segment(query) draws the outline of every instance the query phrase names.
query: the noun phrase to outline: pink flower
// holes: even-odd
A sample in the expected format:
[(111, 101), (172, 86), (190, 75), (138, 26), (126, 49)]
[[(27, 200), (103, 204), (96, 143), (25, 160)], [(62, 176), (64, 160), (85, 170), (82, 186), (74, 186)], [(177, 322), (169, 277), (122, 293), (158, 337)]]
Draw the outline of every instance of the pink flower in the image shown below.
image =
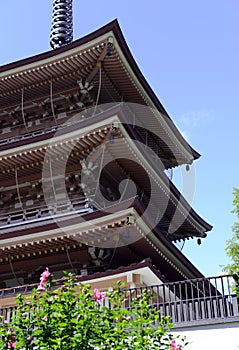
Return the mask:
[(179, 344), (177, 344), (175, 340), (172, 340), (171, 345), (171, 349), (174, 350), (179, 350), (183, 349), (183, 346)]
[(41, 284), (41, 282), (37, 288), (38, 291), (45, 291), (45, 284)]
[(47, 279), (51, 274), (49, 271), (48, 267), (46, 267), (45, 271), (41, 274), (40, 281), (40, 283), (38, 287), (37, 286), (37, 290), (42, 291), (46, 290), (45, 289), (45, 283)]
[(106, 292), (101, 292), (97, 289), (94, 289), (94, 294), (92, 298), (99, 304), (101, 304), (103, 300), (106, 296)]
[[(7, 349), (16, 349), (16, 343), (15, 341), (16, 337), (14, 336), (15, 330), (13, 329), (8, 328), (6, 334), (6, 338), (5, 338), (7, 342)], [(3, 324), (8, 324), (10, 323), (6, 320), (4, 320)]]
[(43, 279), (44, 283), (51, 274), (49, 271), (48, 267), (47, 266), (45, 270), (41, 275), (40, 281), (41, 279), (42, 281)]
[(45, 315), (42, 319), (45, 323), (48, 319)]

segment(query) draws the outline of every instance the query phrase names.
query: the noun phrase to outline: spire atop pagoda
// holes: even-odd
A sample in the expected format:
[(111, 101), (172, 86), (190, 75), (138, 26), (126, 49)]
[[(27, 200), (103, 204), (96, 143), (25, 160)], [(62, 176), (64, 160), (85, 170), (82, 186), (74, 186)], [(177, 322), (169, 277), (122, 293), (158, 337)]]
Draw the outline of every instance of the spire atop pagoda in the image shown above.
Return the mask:
[(50, 44), (53, 49), (60, 47), (72, 42), (73, 38), (73, 28), (72, 5), (72, 0), (54, 0), (53, 3), (52, 20), (50, 36)]

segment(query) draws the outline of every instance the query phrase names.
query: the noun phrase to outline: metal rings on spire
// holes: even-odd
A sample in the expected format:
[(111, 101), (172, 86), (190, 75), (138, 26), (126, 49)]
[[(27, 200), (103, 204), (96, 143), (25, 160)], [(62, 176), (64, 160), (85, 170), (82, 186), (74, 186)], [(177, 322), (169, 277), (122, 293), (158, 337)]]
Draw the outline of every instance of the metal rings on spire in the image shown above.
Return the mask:
[(50, 38), (50, 44), (53, 49), (60, 47), (72, 42), (73, 38), (73, 28), (72, 5), (72, 0), (54, 0), (53, 4), (52, 19)]

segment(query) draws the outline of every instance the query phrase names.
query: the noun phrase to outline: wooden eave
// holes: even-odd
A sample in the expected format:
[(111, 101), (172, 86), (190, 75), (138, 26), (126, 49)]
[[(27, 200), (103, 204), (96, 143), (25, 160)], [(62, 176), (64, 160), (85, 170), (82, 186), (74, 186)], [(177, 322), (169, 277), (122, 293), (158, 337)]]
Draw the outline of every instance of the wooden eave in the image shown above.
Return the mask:
[[(41, 223), (24, 224), (14, 228), (14, 233), (10, 227), (2, 230), (0, 237), (0, 248), (2, 261), (10, 259), (13, 261), (22, 256), (33, 256), (40, 250), (49, 254), (62, 247), (68, 247), (69, 250), (73, 250), (85, 244), (92, 245), (104, 241), (104, 247), (108, 241), (102, 236), (113, 237), (115, 229), (125, 228), (128, 215), (133, 215), (136, 219), (135, 223), (130, 226), (138, 235), (138, 239), (128, 245), (124, 245), (117, 247), (114, 258), (118, 259), (130, 249), (139, 259), (151, 257), (153, 263), (164, 275), (168, 275), (167, 271), (171, 271), (172, 280), (178, 280), (188, 278), (202, 277), (202, 275), (180, 251), (162, 234), (158, 228), (150, 232), (145, 236), (143, 231), (146, 224), (141, 219), (143, 205), (139, 198), (135, 198), (112, 206), (111, 214), (108, 214), (103, 211), (98, 211), (86, 214), (80, 220), (74, 215), (68, 217), (62, 220), (60, 224), (64, 226), (64, 230), (60, 229), (58, 224), (51, 218)], [(77, 237), (78, 234), (84, 238), (82, 243)]]
[[(114, 20), (98, 30), (61, 48), (47, 52), (15, 62), (0, 67), (0, 78), (2, 82), (0, 89), (0, 111), (20, 104), (24, 95), (24, 103), (38, 100), (39, 96), (44, 97), (49, 97), (50, 86), (52, 83), (53, 95), (65, 91), (70, 91), (76, 87), (76, 79), (79, 77), (86, 79), (95, 68), (100, 57), (108, 44), (113, 40), (113, 46), (111, 50), (111, 56), (104, 58), (102, 62), (102, 82), (101, 101), (107, 100), (110, 91), (112, 101), (119, 101), (132, 102), (145, 105), (155, 109), (160, 112), (163, 125), (171, 135), (178, 147), (186, 151), (190, 150), (190, 156), (185, 162), (189, 163), (200, 156), (196, 151), (191, 148), (182, 136), (172, 121), (140, 71), (129, 49), (119, 26), (118, 22)], [(99, 83), (98, 74), (95, 83)]]
[[(48, 132), (40, 131), (34, 131), (30, 133), (16, 136), (11, 138), (11, 140), (7, 139), (1, 141), (0, 152), (1, 165), (2, 169), (10, 167), (17, 163), (12, 160), (20, 155), (17, 160), (18, 164), (23, 165), (25, 161), (24, 155), (31, 153), (31, 156), (26, 157), (26, 164), (30, 161), (35, 161), (41, 159), (50, 141), (52, 145), (57, 134), (62, 136), (60, 141), (55, 141), (56, 145), (59, 146), (59, 142), (63, 144), (72, 143), (76, 138), (80, 138), (85, 133), (84, 137), (87, 139), (87, 135), (91, 133), (91, 137), (96, 138), (95, 134), (105, 133), (106, 128), (109, 135), (113, 121), (118, 121), (122, 124), (122, 128), (125, 128), (132, 139), (138, 141), (143, 144), (145, 141), (141, 138), (139, 133), (135, 130), (132, 119), (132, 115), (128, 114), (125, 108), (125, 104), (105, 104), (106, 109), (102, 112), (97, 109), (97, 113), (91, 117), (81, 120), (81, 116), (85, 113), (76, 113), (76, 122), (71, 122), (70, 118), (68, 123), (53, 127)], [(181, 149), (177, 148), (173, 140), (168, 135), (164, 136), (164, 131), (161, 124), (157, 123), (157, 118), (152, 123), (152, 128), (155, 132), (159, 146), (162, 150), (161, 154), (156, 154), (158, 158), (162, 160), (161, 169), (164, 162), (167, 166), (167, 161), (174, 162), (185, 162), (186, 158), (182, 156)], [(140, 122), (139, 125), (143, 125), (143, 113), (145, 108), (147, 112), (147, 107), (143, 107), (137, 116)], [(161, 158), (163, 153), (168, 154), (168, 159)], [(97, 141), (93, 140), (93, 147), (97, 146)], [(152, 117), (154, 119), (154, 114), (149, 112)], [(157, 170), (160, 165), (160, 163), (156, 165)], [(147, 152), (145, 152), (145, 157), (148, 158)], [(164, 137), (164, 143), (160, 142)], [(70, 149), (70, 144), (66, 150)], [(84, 146), (87, 148), (87, 144)]]
[[(59, 157), (63, 154), (70, 155), (73, 143), (78, 142), (73, 155), (79, 159), (84, 158), (85, 154), (89, 154), (93, 148), (99, 147), (102, 143), (108, 143), (109, 150), (116, 159), (120, 158), (121, 166), (133, 174), (137, 173), (137, 181), (141, 187), (150, 193), (150, 186), (147, 190), (144, 171), (139, 171), (136, 163), (131, 162), (128, 158), (124, 158), (126, 144), (124, 138), (120, 139), (112, 146), (109, 141), (110, 126), (114, 120), (123, 120), (126, 118), (122, 108), (119, 106), (94, 117), (94, 123), (93, 125), (90, 118), (80, 122), (79, 133), (76, 129), (74, 124), (66, 128), (68, 133), (62, 132), (57, 136), (55, 142), (52, 138), (51, 152), (54, 157)], [(170, 219), (173, 215), (175, 210), (175, 202), (185, 216), (184, 223), (182, 222), (185, 232), (181, 228), (174, 234), (170, 236), (172, 240), (183, 239), (194, 236), (204, 237), (206, 232), (211, 230), (211, 225), (207, 224), (189, 205), (171, 181), (166, 176), (154, 156), (147, 151), (142, 143), (136, 143), (132, 142), (127, 150), (132, 152), (132, 158), (136, 157), (137, 163), (142, 163), (149, 176), (153, 175), (165, 190), (170, 189), (167, 201), (172, 203), (165, 213), (165, 231), (167, 231), (169, 225)], [(15, 171), (21, 171), (21, 177), (37, 172), (41, 173), (45, 155), (48, 144), (48, 139), (36, 142), (31, 142), (15, 148), (8, 149), (1, 153), (1, 158), (2, 172), (0, 175), (1, 183), (9, 182), (11, 178), (14, 183), (15, 179)], [(134, 132), (133, 128), (129, 128), (129, 135), (137, 136)], [(120, 128), (120, 134), (124, 132), (124, 122)], [(125, 136), (129, 143), (131, 138), (126, 132)], [(119, 175), (116, 168), (115, 179)], [(153, 215), (157, 216), (156, 211)]]
[[(142, 276), (142, 273), (147, 275), (152, 275), (155, 281), (154, 285), (159, 284), (166, 282), (165, 277), (161, 275), (160, 271), (153, 265), (151, 259), (149, 258), (136, 263), (133, 263), (127, 266), (119, 266), (118, 268), (112, 269), (110, 268), (103, 272), (96, 272), (90, 275), (80, 275), (76, 276), (77, 282), (90, 284), (92, 288), (97, 288), (100, 290), (106, 290), (111, 287), (118, 281), (127, 282), (127, 276), (131, 275), (131, 283), (134, 282), (134, 278), (136, 278), (142, 287), (142, 283), (140, 280)], [(33, 283), (31, 284), (25, 284), (25, 285), (12, 288), (5, 288), (0, 290), (0, 295), (1, 299), (0, 306), (5, 307), (9, 305), (11, 306), (15, 305), (15, 296), (19, 294), (29, 294), (33, 289), (38, 287), (39, 284)], [(56, 286), (64, 284), (64, 279), (56, 280)], [(127, 289), (127, 285), (123, 287)]]

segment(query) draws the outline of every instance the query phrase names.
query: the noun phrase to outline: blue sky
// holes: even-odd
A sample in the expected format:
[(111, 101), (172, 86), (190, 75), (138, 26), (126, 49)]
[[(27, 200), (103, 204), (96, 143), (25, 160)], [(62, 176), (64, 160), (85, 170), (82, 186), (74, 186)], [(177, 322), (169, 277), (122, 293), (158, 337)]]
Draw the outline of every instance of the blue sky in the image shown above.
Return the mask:
[[(231, 227), (236, 218), (232, 212), (232, 187), (239, 187), (239, 167), (238, 160), (239, 130), (239, 27), (238, 22), (239, 4), (238, 0), (182, 0), (112, 1), (90, 1), (74, 0), (74, 40), (117, 18), (131, 51), (144, 75), (173, 120), (186, 137), (188, 141), (202, 156), (195, 164), (196, 174), (196, 189), (193, 207), (200, 215), (213, 225), (213, 229), (203, 241), (201, 246), (197, 245), (196, 240), (186, 241), (182, 252), (207, 276), (216, 275), (220, 270), (220, 266), (230, 262), (225, 253), (226, 240), (232, 236)], [(49, 0), (10, 0), (1, 2), (1, 19), (0, 23), (1, 39), (0, 65), (8, 63), (49, 50), (49, 36), (53, 1)], [(176, 181), (180, 188), (180, 180)], [(176, 179), (181, 178), (176, 174)]]

